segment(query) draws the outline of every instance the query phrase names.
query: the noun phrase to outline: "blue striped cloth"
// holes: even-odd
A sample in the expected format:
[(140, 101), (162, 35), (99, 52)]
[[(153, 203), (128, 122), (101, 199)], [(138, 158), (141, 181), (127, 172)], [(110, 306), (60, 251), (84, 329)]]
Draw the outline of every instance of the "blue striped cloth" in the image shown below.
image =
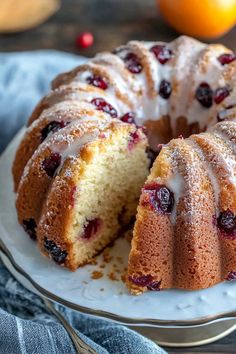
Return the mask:
[[(40, 298), (24, 288), (15, 280), (0, 261), (0, 353), (7, 354), (33, 354), (76, 353), (72, 341), (62, 325), (45, 308), (44, 304)], [(68, 70), (84, 61), (85, 59), (74, 55), (52, 51), (38, 51), (34, 52), (14, 53), (0, 53), (0, 150), (1, 152), (20, 127), (24, 124), (38, 100), (49, 90), (50, 81), (57, 73)], [(58, 309), (78, 333), (82, 339), (100, 354), (112, 353), (117, 354), (162, 354), (166, 352), (152, 342), (126, 327), (106, 321), (77, 313), (60, 305), (56, 305)]]

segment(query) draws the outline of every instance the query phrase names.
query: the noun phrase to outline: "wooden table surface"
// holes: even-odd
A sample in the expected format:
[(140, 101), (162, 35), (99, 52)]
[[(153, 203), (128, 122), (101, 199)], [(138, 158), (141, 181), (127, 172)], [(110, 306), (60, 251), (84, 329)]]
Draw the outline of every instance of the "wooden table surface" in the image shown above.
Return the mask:
[[(0, 35), (0, 51), (19, 51), (41, 49), (56, 49), (81, 54), (87, 56), (92, 56), (99, 51), (110, 50), (119, 45), (133, 39), (144, 40), (161, 40), (168, 41), (174, 39), (178, 34), (167, 26), (158, 14), (154, 0), (63, 0), (61, 10), (45, 23), (35, 29), (29, 31), (16, 34)], [(180, 349), (166, 348), (169, 353), (184, 353), (188, 354), (197, 353), (236, 353), (236, 332), (215, 343), (200, 347)], [(77, 35), (84, 31), (91, 31), (95, 37), (95, 42), (93, 46), (85, 50), (79, 50), (75, 47), (74, 42)], [(217, 40), (236, 50), (236, 28), (229, 33)]]
[[(18, 34), (0, 35), (0, 51), (8, 51), (40, 49), (55, 49), (78, 53), (79, 52), (74, 45), (74, 39), (80, 32), (89, 30), (95, 35), (95, 43), (91, 48), (80, 51), (80, 54), (91, 56), (100, 51), (112, 49), (118, 45), (133, 39), (144, 40), (161, 40), (168, 41), (174, 39), (178, 34), (167, 26), (158, 14), (155, 4), (155, 0), (64, 0), (60, 11), (44, 24), (32, 30)], [(236, 49), (236, 28), (218, 40), (228, 46)]]

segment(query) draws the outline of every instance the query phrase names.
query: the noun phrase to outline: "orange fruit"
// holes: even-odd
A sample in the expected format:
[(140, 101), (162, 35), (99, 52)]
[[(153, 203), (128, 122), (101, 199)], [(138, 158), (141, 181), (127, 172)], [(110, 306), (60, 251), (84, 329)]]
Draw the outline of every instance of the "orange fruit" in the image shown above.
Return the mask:
[(236, 0), (157, 0), (157, 3), (162, 14), (168, 23), (176, 30), (187, 35), (199, 37), (214, 38), (222, 35), (231, 29), (236, 24)]

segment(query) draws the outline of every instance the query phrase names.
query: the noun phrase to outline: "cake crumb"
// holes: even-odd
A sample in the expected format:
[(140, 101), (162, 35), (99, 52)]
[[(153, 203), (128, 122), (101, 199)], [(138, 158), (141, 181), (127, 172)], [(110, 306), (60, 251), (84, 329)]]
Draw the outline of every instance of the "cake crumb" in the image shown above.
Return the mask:
[(82, 283), (87, 285), (89, 283), (86, 281), (82, 281)]
[(99, 268), (103, 269), (107, 266), (103, 263), (99, 265)]
[(118, 279), (115, 273), (113, 272), (112, 272), (108, 273), (107, 277), (108, 276), (110, 280), (114, 281), (118, 281)]
[(103, 277), (103, 272), (99, 271), (93, 271), (91, 275), (91, 278), (94, 279), (101, 279), (99, 278)]
[(117, 267), (119, 266), (113, 266), (113, 271), (116, 273), (120, 274), (121, 272), (120, 268)]
[(109, 263), (113, 258), (113, 256), (111, 256), (107, 251), (105, 252), (104, 252), (103, 256), (103, 260), (105, 263)]
[(124, 284), (126, 281), (126, 273), (123, 273), (121, 276), (121, 280)]

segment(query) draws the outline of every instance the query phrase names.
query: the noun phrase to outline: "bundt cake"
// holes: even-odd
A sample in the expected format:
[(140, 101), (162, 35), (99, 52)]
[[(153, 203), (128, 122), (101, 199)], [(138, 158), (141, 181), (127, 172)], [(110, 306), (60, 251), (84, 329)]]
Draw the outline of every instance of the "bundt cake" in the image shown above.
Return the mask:
[[(171, 43), (132, 41), (110, 53), (102, 53), (72, 71), (60, 75), (52, 82), (52, 91), (40, 101), (30, 118), (25, 135), (16, 153), (13, 170), (18, 218), (20, 223), (32, 238), (36, 240), (41, 250), (56, 262), (73, 270), (88, 261), (114, 239), (133, 219), (140, 198), (128, 266), (127, 285), (133, 294), (173, 287), (188, 289), (196, 289), (208, 287), (226, 279), (236, 279), (236, 233), (235, 154), (236, 124), (234, 120), (236, 69), (235, 55), (223, 45), (208, 45), (183, 35)], [(149, 176), (149, 169), (156, 157)]]

